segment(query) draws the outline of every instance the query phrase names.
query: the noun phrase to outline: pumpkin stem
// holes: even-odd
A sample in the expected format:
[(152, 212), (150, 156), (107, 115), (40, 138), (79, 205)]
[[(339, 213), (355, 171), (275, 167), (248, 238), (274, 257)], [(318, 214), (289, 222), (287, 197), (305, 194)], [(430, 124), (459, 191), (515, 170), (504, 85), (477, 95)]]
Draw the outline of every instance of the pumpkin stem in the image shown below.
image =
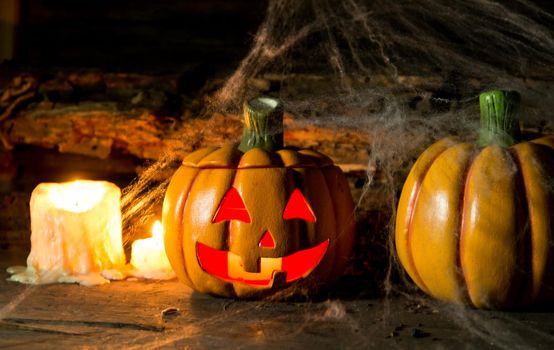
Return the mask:
[(244, 118), (243, 135), (238, 149), (244, 153), (253, 148), (259, 147), (269, 152), (272, 152), (283, 148), (283, 106), (280, 100), (268, 97), (259, 97), (244, 103)]
[(480, 94), (480, 112), (481, 116), (480, 123), (480, 128), (479, 145), (484, 146), (493, 144), (497, 144), (504, 147), (508, 147), (516, 143), (520, 135), (519, 120), (519, 112), (520, 94), (516, 91), (491, 90)]

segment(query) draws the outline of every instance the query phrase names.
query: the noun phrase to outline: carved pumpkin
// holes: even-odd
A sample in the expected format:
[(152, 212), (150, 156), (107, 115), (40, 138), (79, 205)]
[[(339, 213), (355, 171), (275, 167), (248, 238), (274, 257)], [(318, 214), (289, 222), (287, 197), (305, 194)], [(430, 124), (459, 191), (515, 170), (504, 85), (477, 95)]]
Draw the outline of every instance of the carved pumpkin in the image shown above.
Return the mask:
[(554, 295), (554, 221), (551, 217), (554, 211), (554, 136), (548, 136), (532, 141), (510, 145), (519, 133), (516, 115), (519, 97), (515, 92), (490, 91), (481, 95), (481, 148), (469, 143), (460, 143), (448, 138), (438, 142), (426, 150), (415, 163), (405, 183), (398, 207), (396, 223), (396, 249), (401, 263), (414, 282), (427, 293), (437, 298), (458, 303), (468, 303), (480, 308), (511, 308), (552, 299)]
[(353, 240), (353, 204), (348, 184), (341, 170), (327, 157), (315, 151), (282, 148), (282, 109), (279, 101), (261, 97), (245, 104), (245, 128), (241, 144), (214, 148), (201, 149), (188, 155), (171, 180), (164, 199), (163, 218), (166, 251), (171, 264), (180, 280), (196, 291), (230, 297), (257, 297), (272, 293), (284, 287), (310, 279), (308, 290), (328, 283), (340, 276), (349, 258)]

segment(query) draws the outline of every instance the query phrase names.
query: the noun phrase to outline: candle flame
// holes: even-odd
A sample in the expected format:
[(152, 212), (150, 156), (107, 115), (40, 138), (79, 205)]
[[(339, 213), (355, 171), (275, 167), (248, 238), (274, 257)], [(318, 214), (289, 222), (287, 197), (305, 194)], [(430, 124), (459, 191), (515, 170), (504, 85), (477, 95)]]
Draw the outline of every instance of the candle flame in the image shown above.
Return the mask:
[(155, 279), (169, 279), (175, 276), (164, 249), (163, 230), (162, 223), (158, 220), (152, 225), (152, 237), (142, 239), (138, 239), (133, 242), (132, 247), (131, 261), (130, 263), (133, 268), (132, 275), (139, 277)]
[(49, 199), (55, 207), (64, 210), (77, 213), (85, 212), (93, 208), (98, 203), (101, 201), (106, 191), (105, 185), (94, 181), (82, 180), (77, 180), (71, 182), (60, 184), (55, 184), (50, 190), (48, 195)]
[(156, 240), (156, 241), (160, 241), (163, 242), (163, 228), (161, 223), (160, 220), (156, 220), (152, 227), (152, 238)]

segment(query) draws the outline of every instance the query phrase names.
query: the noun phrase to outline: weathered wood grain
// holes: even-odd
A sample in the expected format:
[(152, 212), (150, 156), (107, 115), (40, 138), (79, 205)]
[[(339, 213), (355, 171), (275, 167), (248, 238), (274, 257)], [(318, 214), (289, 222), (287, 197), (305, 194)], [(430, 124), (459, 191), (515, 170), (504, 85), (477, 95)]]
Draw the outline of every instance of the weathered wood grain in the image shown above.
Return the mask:
[[(554, 345), (550, 332), (554, 325), (554, 321), (549, 313), (519, 313), (518, 317), (526, 322), (514, 322), (510, 314), (498, 312), (459, 311), (455, 316), (450, 309), (423, 297), (404, 297), (370, 298), (361, 296), (359, 287), (351, 287), (347, 295), (334, 292), (311, 301), (280, 302), (244, 301), (216, 298), (196, 293), (176, 281), (158, 282), (136, 281), (124, 281), (96, 287), (84, 287), (76, 285), (58, 285), (27, 286), (5, 281), (6, 274), (2, 272), (0, 278), (0, 348), (33, 349), (87, 348), (93, 349), (230, 348), (298, 349), (315, 348), (468, 348), (492, 349), (497, 341), (503, 342), (501, 335), (482, 332), (486, 330), (502, 330), (502, 334), (517, 335), (522, 345), (547, 348)], [(171, 317), (163, 317), (162, 312), (169, 306), (180, 310)], [(480, 322), (468, 324), (458, 322), (459, 317)], [(0, 266), (3, 271), (9, 263), (3, 259)]]
[[(194, 150), (202, 147), (223, 145), (228, 142), (238, 141), (242, 132), (242, 124), (239, 116), (215, 113), (209, 119), (190, 119), (177, 126), (173, 122), (167, 123), (145, 111), (121, 112), (107, 105), (95, 105), (26, 111), (19, 113), (17, 117), (6, 122), (10, 142), (58, 149), (61, 153), (75, 153), (105, 159), (112, 154), (127, 154), (143, 159), (159, 159), (165, 152), (183, 157)], [(324, 127), (298, 122), (288, 113), (285, 117), (285, 141), (287, 145), (305, 148), (314, 148), (327, 154), (339, 163), (367, 164), (368, 156), (368, 135), (363, 131), (353, 129)]]

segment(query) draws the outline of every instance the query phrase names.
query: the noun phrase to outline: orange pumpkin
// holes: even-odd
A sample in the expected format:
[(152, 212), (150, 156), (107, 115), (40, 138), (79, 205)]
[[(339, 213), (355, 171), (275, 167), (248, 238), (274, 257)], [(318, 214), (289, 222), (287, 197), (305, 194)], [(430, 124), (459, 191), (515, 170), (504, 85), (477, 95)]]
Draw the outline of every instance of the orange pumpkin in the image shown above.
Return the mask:
[(282, 109), (280, 101), (268, 98), (258, 98), (245, 104), (244, 134), (240, 145), (201, 149), (188, 155), (170, 181), (164, 201), (162, 218), (166, 251), (170, 262), (180, 280), (190, 287), (200, 292), (229, 297), (260, 297), (301, 282), (310, 292), (340, 276), (349, 259), (354, 235), (353, 204), (348, 184), (342, 172), (328, 157), (311, 150), (296, 150), (283, 148)]
[(518, 134), (517, 108), (520, 96), (514, 92), (490, 91), (481, 95), (481, 148), (469, 143), (460, 143), (450, 138), (439, 141), (426, 150), (415, 163), (404, 185), (397, 212), (395, 237), (398, 256), (402, 265), (415, 283), (427, 293), (437, 298), (458, 303), (468, 303), (480, 308), (510, 308), (554, 299), (554, 221), (551, 217), (554, 210), (554, 136), (547, 136), (533, 141), (509, 145)]

